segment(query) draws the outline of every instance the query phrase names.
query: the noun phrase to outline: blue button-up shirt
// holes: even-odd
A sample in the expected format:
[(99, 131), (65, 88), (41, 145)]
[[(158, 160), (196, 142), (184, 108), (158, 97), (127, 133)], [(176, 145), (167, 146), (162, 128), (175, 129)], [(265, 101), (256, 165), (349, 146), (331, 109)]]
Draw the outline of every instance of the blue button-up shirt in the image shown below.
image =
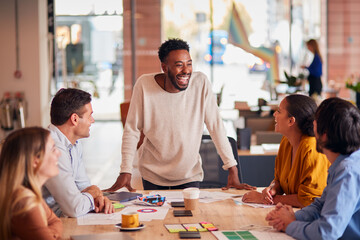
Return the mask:
[(296, 220), (287, 226), (286, 233), (297, 239), (360, 239), (360, 153), (360, 149), (350, 155), (340, 155), (330, 167), (328, 171), (327, 186), (324, 190), (322, 196), (318, 198), (310, 205), (295, 213)]
[(48, 180), (43, 187), (43, 196), (48, 205), (55, 213), (58, 217), (62, 214), (72, 217), (77, 217), (85, 214), (94, 209), (94, 200), (90, 193), (84, 192), (80, 192), (91, 185), (90, 181), (86, 173), (82, 158), (82, 144), (77, 141), (73, 146), (71, 143), (63, 133), (55, 126), (51, 124), (48, 128), (54, 141), (56, 146), (61, 153), (61, 155), (58, 160), (59, 171), (59, 175)]

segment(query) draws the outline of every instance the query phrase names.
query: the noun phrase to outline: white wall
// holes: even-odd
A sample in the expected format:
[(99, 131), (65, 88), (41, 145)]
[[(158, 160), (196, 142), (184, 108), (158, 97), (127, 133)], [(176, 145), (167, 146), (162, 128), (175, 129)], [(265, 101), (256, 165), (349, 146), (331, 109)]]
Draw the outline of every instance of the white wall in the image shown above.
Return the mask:
[(18, 0), (18, 17), (19, 39), (19, 60), (22, 76), (19, 80), (14, 77), (14, 73), (16, 69), (15, 15), (15, 0), (0, 0), (0, 29), (1, 33), (0, 42), (0, 98), (2, 98), (4, 92), (8, 91), (12, 92), (21, 91), (25, 93), (25, 97), (28, 102), (28, 111), (27, 126), (46, 126), (49, 122), (49, 103), (50, 99), (49, 94), (48, 66), (47, 33), (47, 0)]

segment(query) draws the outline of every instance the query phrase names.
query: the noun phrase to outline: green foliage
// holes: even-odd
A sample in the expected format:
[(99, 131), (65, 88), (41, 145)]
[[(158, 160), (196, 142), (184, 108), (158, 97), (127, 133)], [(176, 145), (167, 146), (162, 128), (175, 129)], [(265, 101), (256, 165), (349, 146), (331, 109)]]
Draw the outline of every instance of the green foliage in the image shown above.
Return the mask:
[(350, 89), (356, 92), (360, 92), (360, 82), (358, 82), (355, 84), (349, 83), (351, 82), (346, 82), (346, 88)]
[(304, 79), (305, 77), (306, 76), (302, 73), (301, 72), (298, 76), (299, 79)]
[(300, 76), (296, 77), (292, 75), (288, 75), (286, 71), (284, 71), (284, 74), (287, 80), (287, 82), (285, 83), (287, 83), (289, 87), (296, 87), (301, 85), (301, 79), (305, 78), (304, 77), (303, 73), (298, 75)]

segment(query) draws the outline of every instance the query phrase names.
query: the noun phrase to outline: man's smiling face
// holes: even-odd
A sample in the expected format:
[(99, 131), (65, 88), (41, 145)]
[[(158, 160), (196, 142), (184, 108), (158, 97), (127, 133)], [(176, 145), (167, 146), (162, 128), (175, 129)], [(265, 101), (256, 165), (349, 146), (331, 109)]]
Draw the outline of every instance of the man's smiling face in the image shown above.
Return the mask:
[(166, 85), (166, 90), (170, 92), (177, 92), (185, 90), (188, 86), (192, 72), (192, 60), (188, 51), (186, 50), (172, 50), (168, 55), (165, 62), (162, 64), (162, 68), (165, 74), (167, 79), (169, 79), (173, 86)]

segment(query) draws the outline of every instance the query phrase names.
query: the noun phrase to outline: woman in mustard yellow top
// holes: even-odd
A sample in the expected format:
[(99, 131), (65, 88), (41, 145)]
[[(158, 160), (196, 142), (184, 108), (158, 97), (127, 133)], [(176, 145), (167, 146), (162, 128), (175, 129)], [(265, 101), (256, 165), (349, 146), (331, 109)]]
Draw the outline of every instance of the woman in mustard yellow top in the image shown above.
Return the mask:
[(279, 202), (296, 207), (303, 207), (312, 203), (316, 197), (320, 197), (326, 185), (327, 173), (329, 162), (324, 154), (318, 153), (316, 149), (316, 140), (314, 136), (313, 125), (314, 116), (317, 106), (313, 99), (303, 95), (294, 94), (286, 97), (280, 104), (278, 109), (274, 114), (276, 124), (275, 131), (283, 134), (283, 136), (275, 163), (275, 176), (270, 186), (264, 189), (262, 193), (254, 191), (244, 194), (243, 201), (246, 202), (272, 204), (276, 204)]

